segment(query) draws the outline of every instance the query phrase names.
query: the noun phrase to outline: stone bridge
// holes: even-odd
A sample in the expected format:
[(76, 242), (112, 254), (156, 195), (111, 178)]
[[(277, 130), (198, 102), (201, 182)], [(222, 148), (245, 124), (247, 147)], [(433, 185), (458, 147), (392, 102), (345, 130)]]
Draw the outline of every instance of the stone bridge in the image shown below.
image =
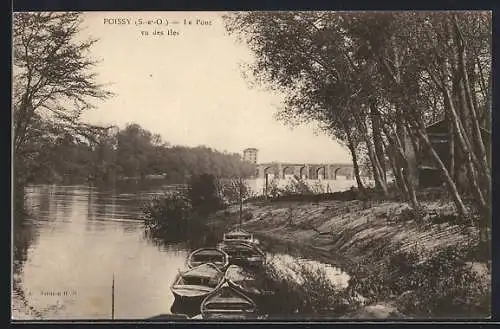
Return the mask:
[(318, 164), (284, 163), (274, 162), (272, 163), (266, 163), (256, 164), (255, 178), (264, 179), (266, 175), (271, 176), (274, 178), (283, 179), (292, 176), (299, 179), (313, 179), (336, 180), (338, 176), (344, 176), (348, 179), (353, 179), (353, 168), (352, 164)]

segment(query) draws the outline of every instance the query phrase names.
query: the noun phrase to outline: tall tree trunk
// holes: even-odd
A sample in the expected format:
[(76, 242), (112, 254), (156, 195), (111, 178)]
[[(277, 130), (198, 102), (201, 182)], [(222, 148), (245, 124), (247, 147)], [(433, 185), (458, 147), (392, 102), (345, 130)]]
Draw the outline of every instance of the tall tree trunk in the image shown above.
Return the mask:
[[(449, 107), (451, 113), (452, 120), (454, 124), (454, 128), (462, 149), (464, 153), (464, 160), (467, 170), (468, 178), (468, 182), (471, 186), (473, 194), (475, 198), (479, 208), (481, 212), (486, 212), (487, 205), (485, 200), (484, 195), (478, 183), (478, 179), (476, 170), (474, 164), (477, 164), (477, 159), (473, 153), (470, 148), (470, 144), (467, 140), (467, 137), (463, 135), (464, 129), (458, 117), (453, 105), (449, 91), (446, 88), (444, 91), (445, 101)], [(485, 176), (491, 177), (489, 173), (485, 173)], [(490, 177), (487, 181), (491, 181)]]
[(372, 144), (370, 139), (367, 134), (364, 138), (365, 139), (365, 143), (367, 147), (369, 157), (371, 162), (374, 169), (374, 178), (377, 188), (381, 190), (386, 197), (388, 193), (387, 187), (383, 179), (383, 176), (381, 168), (375, 153), (373, 144)]
[(361, 179), (357, 156), (353, 138), (349, 126), (343, 122), (343, 126), (347, 137), (348, 147), (351, 153), (352, 160), (355, 178), (358, 186), (359, 190), (363, 192), (365, 191), (365, 188)]
[[(445, 98), (445, 108), (446, 112), (445, 116), (450, 120), (451, 129), (454, 133), (453, 138), (455, 142), (455, 135), (459, 139), (462, 135), (466, 138), (471, 135), (471, 130), (470, 125), (471, 119), (466, 108), (466, 100), (461, 73), (453, 79), (453, 88), (451, 93), (452, 95), (448, 103)], [(463, 159), (467, 159), (467, 151), (462, 144), (461, 153)], [(453, 113), (456, 112), (458, 116), (459, 125), (453, 124), (456, 122)], [(470, 143), (466, 141), (467, 147), (472, 151)], [(460, 132), (456, 129), (462, 124), (462, 131)], [(452, 178), (458, 179), (458, 176), (453, 176), (453, 172), (451, 172)], [(462, 182), (457, 181), (458, 185), (461, 186)], [(456, 104), (452, 101), (456, 98)], [(473, 173), (468, 176), (473, 175)]]
[[(481, 169), (481, 163), (471, 150), (471, 144), (467, 136), (461, 120), (454, 106), (449, 88), (445, 85), (444, 81), (440, 82), (430, 70), (428, 70), (431, 78), (434, 82), (441, 90), (443, 92), (445, 107), (449, 110), (450, 118), (454, 126), (455, 131), (458, 143), (463, 153), (463, 159), (467, 169), (468, 178), (469, 182), (472, 186), (472, 193), (481, 212), (485, 212), (486, 210), (484, 206), (486, 205), (485, 199), (483, 193), (479, 187), (477, 182), (477, 175), (475, 171), (474, 165)], [(491, 182), (491, 174), (486, 170), (484, 173), (486, 181)], [(445, 75), (450, 73), (445, 71)]]
[(375, 155), (374, 148), (371, 142), (366, 125), (362, 120), (364, 118), (360, 118), (359, 114), (355, 114), (354, 116), (359, 127), (364, 140), (367, 147), (369, 159), (370, 159), (371, 163), (375, 169), (373, 173), (376, 186), (379, 190), (383, 192), (384, 196), (388, 196), (387, 186), (382, 179), (382, 174), (381, 170), (380, 165), (376, 156)]
[(462, 34), (458, 24), (457, 16), (455, 14), (453, 20), (455, 28), (457, 44), (458, 48), (459, 56), (459, 65), (463, 80), (463, 85), (465, 93), (467, 103), (468, 107), (472, 120), (473, 137), (475, 138), (476, 143), (478, 147), (477, 154), (479, 154), (479, 158), (483, 165), (485, 170), (491, 170), (482, 138), (479, 122), (476, 109), (473, 102), (472, 95), (471, 86), (467, 70), (465, 47), (465, 41)]
[(419, 186), (418, 179), (418, 170), (417, 155), (417, 151), (415, 145), (416, 143), (411, 139), (413, 138), (407, 129), (403, 129), (403, 134), (402, 139), (398, 138), (405, 153), (405, 159), (408, 170), (407, 178), (411, 187), (414, 191)]
[(350, 149), (352, 157), (353, 166), (355, 178), (358, 186), (359, 190), (364, 192), (365, 188), (362, 182), (360, 174), (360, 171), (357, 159), (356, 152), (354, 148)]
[[(409, 191), (408, 193), (408, 188), (404, 180), (403, 175), (401, 169), (397, 164), (397, 153), (394, 149), (389, 141), (388, 145), (384, 145), (384, 147), (387, 151), (390, 166), (394, 176), (397, 185), (399, 189), (403, 196), (403, 200), (410, 200)], [(389, 140), (390, 136), (386, 138)]]
[(396, 147), (400, 155), (403, 162), (404, 169), (402, 177), (403, 177), (403, 180), (406, 184), (408, 191), (409, 200), (412, 205), (413, 209), (418, 210), (420, 207), (416, 195), (416, 164), (415, 153), (411, 146), (405, 144), (407, 137), (403, 126), (403, 131), (402, 131), (404, 140), (402, 141), (400, 137), (396, 131), (395, 135)]
[(382, 173), (382, 178), (386, 183), (387, 181), (385, 163), (385, 157), (383, 147), (383, 142), (381, 134), (381, 125), (380, 114), (377, 108), (376, 103), (374, 99), (370, 99), (370, 116), (372, 124), (373, 135), (374, 143), (375, 154), (380, 165)]
[(453, 181), (457, 181), (457, 176), (455, 167), (456, 167), (455, 143), (455, 134), (453, 125), (450, 120), (449, 122), (448, 120), (449, 141), (449, 150), (450, 156), (449, 171), (451, 178), (452, 176)]

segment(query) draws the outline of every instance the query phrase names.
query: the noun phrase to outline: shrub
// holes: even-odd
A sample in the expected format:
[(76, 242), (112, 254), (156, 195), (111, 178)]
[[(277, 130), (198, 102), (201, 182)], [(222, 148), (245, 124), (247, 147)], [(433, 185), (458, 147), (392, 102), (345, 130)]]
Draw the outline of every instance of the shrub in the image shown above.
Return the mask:
[(292, 195), (309, 195), (314, 194), (314, 190), (302, 179), (291, 179), (284, 188), (280, 189), (279, 190), (281, 196)]
[(423, 275), (415, 277), (415, 298), (418, 303), (406, 303), (418, 314), (424, 316), (440, 316), (444, 317), (453, 316), (484, 316), (483, 311), (489, 309), (489, 305), (482, 304), (485, 296), (489, 296), (489, 286), (485, 284), (485, 278), (473, 270), (472, 265), (465, 260), (466, 255), (465, 250), (461, 250), (456, 247), (449, 247), (442, 250), (426, 261), (418, 265), (417, 272)]
[(174, 231), (183, 231), (187, 223), (187, 221), (190, 216), (192, 207), (190, 202), (185, 195), (179, 192), (176, 192), (153, 197), (150, 201), (143, 205), (143, 212), (146, 225), (148, 229), (157, 231), (158, 232), (162, 232), (171, 230)]
[(188, 197), (194, 211), (201, 215), (207, 215), (211, 213), (224, 208), (223, 200), (221, 199), (217, 182), (215, 176), (207, 174), (200, 174), (202, 175), (193, 176), (188, 185)]
[(243, 221), (248, 221), (252, 219), (253, 217), (253, 216), (252, 212), (248, 211), (244, 211), (246, 212), (243, 212), (242, 217)]
[(349, 290), (341, 290), (333, 284), (323, 269), (314, 269), (305, 264), (300, 264), (288, 265), (287, 269), (280, 269), (273, 263), (266, 264), (266, 289), (274, 291), (264, 302), (264, 308), (268, 311), (271, 318), (291, 314), (299, 313), (307, 316), (326, 315), (334, 317), (342, 315), (359, 307), (359, 302), (351, 295)]
[(230, 206), (228, 205), (239, 203), (240, 197), (243, 202), (254, 197), (254, 193), (248, 185), (245, 180), (235, 179), (222, 179), (218, 181), (219, 188), (219, 192), (224, 206)]
[(206, 217), (194, 212), (190, 201), (185, 194), (179, 192), (155, 197), (143, 206), (145, 229), (146, 236), (159, 246), (175, 244), (181, 244), (190, 248), (197, 248), (207, 245), (213, 245), (217, 243), (220, 237), (220, 232), (216, 232), (216, 229), (207, 225)]
[(475, 272), (470, 263), (466, 262), (466, 250), (469, 246), (454, 246), (444, 248), (425, 260), (417, 250), (395, 252), (392, 256), (387, 257), (376, 269), (359, 266), (350, 281), (350, 286), (357, 291), (371, 302), (390, 299), (399, 296), (397, 299), (399, 308), (403, 313), (417, 317), (425, 318), (438, 317), (473, 317), (489, 315), (489, 305), (490, 287), (487, 283), (488, 279)]

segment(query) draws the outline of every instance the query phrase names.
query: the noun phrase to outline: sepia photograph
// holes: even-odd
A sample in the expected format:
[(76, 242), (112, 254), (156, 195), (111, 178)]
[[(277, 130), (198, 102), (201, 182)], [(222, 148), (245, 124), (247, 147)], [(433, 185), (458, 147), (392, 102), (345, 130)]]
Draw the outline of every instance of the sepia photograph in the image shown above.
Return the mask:
[(240, 320), (244, 321), (431, 320), (491, 319), (492, 113), (492, 11), (172, 11), (12, 12), (12, 239), (11, 320), (202, 321)]

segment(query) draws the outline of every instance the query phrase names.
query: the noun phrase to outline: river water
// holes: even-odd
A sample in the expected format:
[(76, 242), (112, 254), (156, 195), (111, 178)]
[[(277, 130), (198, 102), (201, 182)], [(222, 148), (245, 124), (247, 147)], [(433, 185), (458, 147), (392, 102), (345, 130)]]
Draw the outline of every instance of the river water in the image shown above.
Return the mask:
[[(12, 319), (112, 319), (112, 285), (114, 276), (114, 319), (143, 319), (160, 314), (170, 313), (170, 308), (174, 300), (170, 287), (179, 269), (183, 268), (190, 249), (187, 245), (156, 243), (146, 236), (141, 216), (141, 207), (144, 202), (169, 186), (136, 187), (121, 189), (101, 189), (84, 186), (69, 186), (42, 185), (27, 187), (25, 206), (30, 216), (20, 224), (14, 225), (12, 304)], [(330, 272), (332, 279), (340, 285), (345, 286), (349, 276), (337, 269), (311, 261), (316, 266), (326, 267)], [(273, 254), (271, 249), (270, 255), (285, 262), (296, 262), (298, 257), (284, 254)]]

